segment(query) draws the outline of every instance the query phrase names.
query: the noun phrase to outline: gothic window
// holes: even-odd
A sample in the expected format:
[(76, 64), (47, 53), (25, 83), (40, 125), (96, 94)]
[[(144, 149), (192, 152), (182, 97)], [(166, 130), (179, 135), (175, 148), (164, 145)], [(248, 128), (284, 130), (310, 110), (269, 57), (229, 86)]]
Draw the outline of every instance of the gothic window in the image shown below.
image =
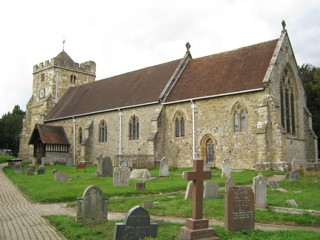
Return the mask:
[(134, 115), (130, 118), (129, 127), (129, 140), (138, 140), (139, 138), (139, 122), (138, 118)]
[(233, 120), (234, 126), (234, 131), (235, 133), (242, 132), (246, 132), (247, 130), (247, 123), (246, 112), (242, 106), (238, 104), (237, 104), (235, 108), (234, 107)]
[(76, 80), (76, 76), (75, 75), (71, 75), (70, 78), (70, 82), (71, 84), (75, 84)]
[(177, 113), (174, 119), (175, 129), (175, 137), (184, 137), (185, 135), (185, 120), (182, 113), (181, 112), (177, 112)]
[(99, 142), (107, 142), (107, 125), (105, 121), (103, 120), (101, 120), (99, 126)]
[(284, 129), (286, 133), (295, 134), (296, 134), (296, 111), (295, 104), (296, 96), (294, 84), (294, 78), (287, 68), (285, 68), (283, 73), (280, 84), (280, 103), (281, 125), (283, 129)]
[(83, 143), (82, 142), (82, 129), (80, 126), (79, 131), (79, 144)]

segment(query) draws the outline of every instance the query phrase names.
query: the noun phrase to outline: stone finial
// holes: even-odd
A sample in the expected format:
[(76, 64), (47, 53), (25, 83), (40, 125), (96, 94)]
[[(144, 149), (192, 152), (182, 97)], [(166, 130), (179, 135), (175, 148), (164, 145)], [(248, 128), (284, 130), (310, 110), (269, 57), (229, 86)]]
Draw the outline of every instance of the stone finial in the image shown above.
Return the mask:
[(286, 23), (284, 19), (282, 22), (282, 28), (283, 26), (282, 32), (286, 32)]
[(189, 42), (186, 43), (187, 52), (191, 52), (190, 51), (189, 49), (191, 48), (191, 46)]

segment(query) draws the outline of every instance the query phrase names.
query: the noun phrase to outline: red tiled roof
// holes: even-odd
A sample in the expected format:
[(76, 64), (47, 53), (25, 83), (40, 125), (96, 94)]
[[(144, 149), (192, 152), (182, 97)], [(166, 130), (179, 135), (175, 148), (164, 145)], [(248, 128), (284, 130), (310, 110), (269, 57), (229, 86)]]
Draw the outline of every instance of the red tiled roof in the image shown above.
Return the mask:
[(35, 141), (39, 136), (41, 141), (44, 144), (59, 144), (70, 145), (70, 144), (64, 129), (62, 126), (55, 126), (39, 124), (36, 124), (36, 126), (32, 134), (30, 139), (29, 144), (34, 144)]
[(230, 51), (190, 60), (184, 71), (170, 92), (165, 101), (166, 102), (171, 102), (216, 95), (263, 88), (263, 80), (275, 49), (278, 39)]
[(67, 91), (57, 104), (49, 113), (46, 118), (46, 120), (61, 118), (102, 111), (155, 102), (159, 101), (159, 97), (162, 91), (173, 74), (178, 65), (180, 60), (173, 61), (127, 73), (120, 75), (97, 81), (77, 87), (71, 88)]

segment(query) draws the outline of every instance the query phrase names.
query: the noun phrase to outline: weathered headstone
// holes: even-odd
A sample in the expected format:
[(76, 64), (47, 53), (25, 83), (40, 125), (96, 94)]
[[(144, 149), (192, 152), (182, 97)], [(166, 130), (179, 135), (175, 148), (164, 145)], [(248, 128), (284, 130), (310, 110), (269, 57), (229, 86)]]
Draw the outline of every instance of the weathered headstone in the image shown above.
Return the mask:
[(31, 175), (29, 176), (34, 175), (35, 169), (35, 167), (31, 165), (29, 165), (27, 169), (27, 175)]
[(151, 176), (151, 175), (148, 169), (134, 169), (131, 171), (130, 178), (131, 179), (143, 180), (147, 180), (152, 177)]
[(55, 172), (54, 177), (55, 182), (61, 182), (68, 181), (69, 179), (69, 175), (66, 173), (59, 172)]
[(114, 168), (113, 183), (114, 186), (128, 186), (129, 184), (130, 170), (131, 169), (124, 165), (123, 166), (117, 167)]
[(169, 162), (167, 158), (163, 157), (160, 161), (160, 165), (159, 174), (160, 177), (168, 177), (169, 175)]
[(218, 189), (219, 187), (218, 182), (205, 182), (204, 185), (204, 190), (203, 195), (204, 199), (217, 199), (218, 197)]
[(292, 180), (297, 180), (299, 176), (299, 175), (298, 171), (293, 171), (289, 172), (289, 178)]
[(253, 189), (255, 200), (255, 207), (258, 208), (263, 208), (261, 209), (267, 208), (267, 183), (266, 178), (261, 174), (263, 173), (259, 173), (258, 176), (253, 178)]
[(254, 218), (254, 196), (253, 191), (251, 187), (231, 187), (225, 195), (225, 207), (224, 220), (225, 224), (224, 225), (226, 230), (234, 232), (237, 231), (246, 231), (253, 230), (255, 221)]
[(234, 187), (235, 187), (235, 185), (234, 180), (230, 177), (229, 176), (225, 184), (225, 192), (228, 192), (229, 188)]
[(203, 160), (193, 160), (193, 171), (185, 172), (183, 176), (186, 180), (193, 180), (193, 188), (192, 195), (193, 201), (192, 214), (192, 218), (186, 218), (186, 226), (180, 228), (180, 233), (179, 237), (183, 239), (216, 239), (214, 229), (209, 227), (209, 223), (208, 219), (204, 219), (202, 213), (203, 215), (203, 183), (204, 179), (211, 179), (211, 171), (203, 171), (203, 164), (204, 164)]
[(107, 217), (108, 211), (108, 197), (105, 196), (100, 188), (94, 185), (90, 185), (92, 186), (87, 187), (84, 192), (82, 197), (77, 198), (77, 214), (76, 221), (79, 222), (90, 223), (94, 223), (108, 221)]
[(40, 166), (37, 171), (39, 175), (40, 174), (44, 174), (45, 172), (45, 167), (44, 166)]
[(222, 172), (221, 176), (222, 178), (226, 178), (230, 177), (231, 171), (229, 159), (224, 159), (226, 160), (223, 160), (222, 168)]
[(126, 240), (133, 239), (131, 240), (138, 239), (143, 239), (149, 237), (156, 238), (157, 236), (158, 225), (155, 223), (151, 223), (150, 221), (150, 217), (147, 211), (143, 208), (139, 206), (134, 206), (136, 207), (131, 208), (127, 214), (124, 221), (124, 224), (120, 223), (116, 223), (115, 227), (114, 236), (113, 240)]
[(96, 176), (101, 177), (109, 177), (113, 176), (113, 172), (112, 161), (110, 157), (105, 157), (103, 158), (101, 157), (97, 159), (97, 167)]
[(298, 206), (298, 205), (294, 199), (290, 199), (285, 201), (287, 205), (288, 205), (292, 207), (297, 208)]
[(192, 190), (193, 182), (191, 181), (189, 181), (187, 185), (187, 186), (184, 199), (192, 199)]
[(145, 190), (145, 182), (137, 182), (136, 185), (136, 190)]
[(296, 171), (300, 170), (300, 166), (301, 168), (300, 163), (295, 159), (297, 158), (293, 158), (292, 162), (291, 163), (291, 171)]
[(145, 201), (142, 203), (142, 207), (145, 208), (153, 208), (154, 206), (154, 205), (153, 201)]
[(23, 174), (23, 166), (21, 162), (17, 162), (19, 163), (15, 163), (14, 167), (15, 173), (21, 174), (22, 172)]

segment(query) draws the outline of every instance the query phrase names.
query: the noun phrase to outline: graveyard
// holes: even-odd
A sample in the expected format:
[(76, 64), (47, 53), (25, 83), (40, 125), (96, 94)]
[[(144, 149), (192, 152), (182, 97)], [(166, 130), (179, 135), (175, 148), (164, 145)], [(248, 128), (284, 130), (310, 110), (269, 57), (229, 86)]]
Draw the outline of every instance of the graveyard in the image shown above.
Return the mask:
[[(57, 165), (45, 166), (45, 170), (40, 170), (37, 164), (32, 175), (27, 175), (28, 164), (23, 164), (21, 173), (17, 169), (8, 167), (4, 169), (6, 174), (33, 202), (42, 203), (68, 203), (69, 207), (76, 210), (79, 201), (84, 201), (85, 195), (84, 191), (93, 184), (95, 189), (101, 189), (100, 197), (106, 202), (108, 212), (123, 213), (124, 217), (134, 206), (143, 206), (151, 217), (151, 223), (154, 217), (183, 220), (175, 223), (168, 221), (156, 221), (158, 228), (157, 239), (173, 239), (179, 235), (181, 229), (185, 224), (185, 220), (193, 215), (193, 200), (188, 196), (186, 189), (189, 181), (183, 177), (183, 173), (191, 170), (192, 168), (170, 169), (168, 177), (159, 176), (159, 168), (150, 170), (150, 175), (145, 180), (137, 179), (129, 179), (126, 185), (117, 185), (112, 176), (101, 176), (96, 166), (89, 166), (84, 169), (79, 169), (74, 166), (63, 166)], [(266, 183), (267, 207), (255, 208), (253, 222), (257, 224), (270, 224), (294, 226), (306, 226), (320, 229), (320, 207), (319, 203), (320, 191), (319, 185), (320, 175), (320, 170), (303, 171), (299, 169), (297, 178), (292, 179), (289, 172), (261, 171), (262, 176), (266, 179), (273, 176), (279, 176), (285, 180)], [(116, 224), (123, 224), (124, 219), (105, 221), (89, 222), (78, 220), (73, 216), (47, 216), (48, 220), (69, 239), (113, 239)], [(238, 232), (229, 231), (221, 226), (211, 225), (219, 239), (298, 239), (315, 239), (320, 237), (320, 231), (289, 230), (285, 231), (263, 231), (255, 229), (243, 229)], [(209, 179), (203, 180), (208, 183), (214, 182), (216, 184), (206, 184), (218, 187), (217, 192), (210, 197), (203, 199), (203, 218), (223, 222), (226, 214), (225, 203), (227, 198), (226, 185), (227, 178), (223, 176), (222, 169), (212, 169)], [(230, 171), (235, 188), (241, 187), (251, 190), (254, 180), (256, 186), (260, 186), (259, 170)], [(57, 171), (67, 177), (61, 180), (57, 179)], [(305, 212), (301, 214), (293, 214), (295, 208)], [(294, 200), (297, 206), (290, 206), (289, 200)], [(106, 215), (100, 218), (107, 219)], [(142, 189), (137, 187), (143, 185)]]

